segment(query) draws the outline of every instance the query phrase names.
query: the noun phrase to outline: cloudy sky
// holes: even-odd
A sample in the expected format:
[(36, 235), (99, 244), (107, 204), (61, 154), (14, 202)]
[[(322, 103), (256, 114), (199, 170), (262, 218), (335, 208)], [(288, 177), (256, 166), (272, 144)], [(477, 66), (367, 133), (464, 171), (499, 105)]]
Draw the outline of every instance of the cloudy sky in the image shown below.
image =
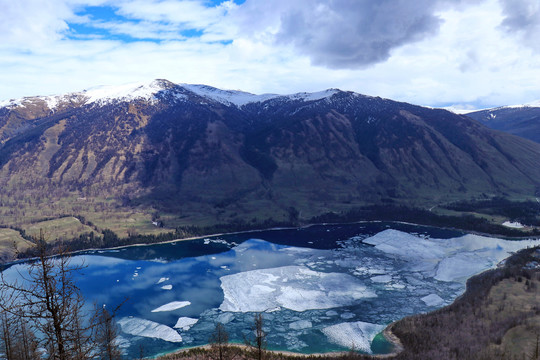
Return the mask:
[(534, 0), (192, 0), (0, 0), (0, 100), (30, 95), (48, 95), (80, 90), (99, 85), (115, 85), (164, 78), (177, 83), (201, 83), (227, 89), (239, 89), (255, 93), (289, 93), (337, 88), (429, 106), (457, 106), (463, 108), (478, 108), (531, 102), (540, 98), (540, 1)]

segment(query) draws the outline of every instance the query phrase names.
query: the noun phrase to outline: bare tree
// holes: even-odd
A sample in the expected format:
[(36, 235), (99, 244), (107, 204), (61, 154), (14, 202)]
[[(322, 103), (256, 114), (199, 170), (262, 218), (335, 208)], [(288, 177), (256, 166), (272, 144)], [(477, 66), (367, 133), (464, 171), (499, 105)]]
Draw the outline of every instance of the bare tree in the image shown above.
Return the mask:
[(114, 318), (119, 306), (112, 313), (108, 311), (105, 305), (103, 307), (96, 309), (96, 315), (97, 321), (95, 331), (95, 339), (100, 359), (111, 360), (116, 360), (121, 359), (122, 353), (117, 343), (118, 332), (118, 328)]
[(7, 281), (2, 274), (0, 285), (0, 291), (5, 299), (0, 304), (0, 309), (5, 313), (24, 322), (30, 322), (35, 330), (40, 336), (40, 343), (47, 350), (47, 359), (69, 360), (73, 359), (83, 360), (92, 358), (94, 351), (92, 347), (94, 343), (91, 338), (93, 325), (84, 320), (85, 317), (83, 311), (84, 302), (79, 290), (73, 279), (74, 273), (81, 269), (82, 265), (73, 265), (69, 256), (65, 253), (55, 257), (47, 257), (46, 246), (42, 232), (40, 232), (40, 238), (36, 240), (38, 257), (36, 261), (30, 263), (27, 275), (21, 275), (22, 279), (11, 282)]
[(8, 317), (8, 312), (2, 312), (0, 320), (1, 331), (0, 334), (0, 343), (2, 347), (0, 351), (0, 355), (2, 355), (8, 360), (14, 359), (13, 351), (12, 338), (10, 335), (12, 332), (12, 321), (11, 317)]
[(263, 317), (261, 313), (257, 313), (254, 318), (254, 324), (253, 329), (254, 339), (246, 339), (246, 345), (247, 345), (254, 349), (254, 353), (253, 357), (258, 360), (262, 360), (265, 355), (267, 343), (266, 342), (266, 338), (267, 334), (263, 329)]
[(227, 332), (223, 324), (218, 322), (215, 327), (215, 329), (211, 336), (209, 340), (210, 348), (210, 357), (214, 360), (232, 360), (235, 356), (234, 349), (229, 346), (229, 337)]
[(0, 315), (0, 345), (1, 343), (0, 357), (9, 360), (19, 359), (30, 360), (35, 360), (40, 359), (40, 355), (38, 351), (38, 343), (36, 338), (29, 326), (20, 316), (16, 317), (6, 312), (2, 312)]

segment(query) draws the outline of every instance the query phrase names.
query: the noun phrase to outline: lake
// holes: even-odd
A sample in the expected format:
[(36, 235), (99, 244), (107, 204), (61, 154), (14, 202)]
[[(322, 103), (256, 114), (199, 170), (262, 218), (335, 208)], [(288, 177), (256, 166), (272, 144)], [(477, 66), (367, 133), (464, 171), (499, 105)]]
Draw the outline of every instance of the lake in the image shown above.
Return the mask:
[[(540, 240), (510, 241), (480, 236), (452, 230), (398, 223), (371, 222), (343, 225), (318, 225), (295, 229), (281, 229), (232, 234), (162, 244), (85, 252), (75, 255), (72, 261), (87, 265), (76, 277), (76, 281), (87, 301), (112, 308), (127, 299), (116, 318), (121, 329), (120, 343), (128, 359), (138, 357), (142, 348), (145, 356), (174, 351), (180, 348), (206, 344), (217, 322), (224, 324), (231, 341), (240, 342), (252, 336), (254, 315), (262, 312), (269, 349), (313, 353), (353, 349), (368, 353), (385, 353), (391, 351), (391, 347), (380, 334), (387, 324), (408, 315), (434, 310), (450, 303), (465, 290), (466, 278), (495, 266), (512, 252), (531, 245), (540, 244)], [(9, 278), (24, 272), (25, 264), (17, 264), (4, 272)]]

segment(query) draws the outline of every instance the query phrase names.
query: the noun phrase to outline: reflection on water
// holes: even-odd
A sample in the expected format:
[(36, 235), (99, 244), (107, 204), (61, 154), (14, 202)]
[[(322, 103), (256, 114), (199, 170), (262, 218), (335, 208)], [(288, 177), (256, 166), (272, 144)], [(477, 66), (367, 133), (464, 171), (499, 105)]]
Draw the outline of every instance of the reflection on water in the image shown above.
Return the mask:
[[(88, 265), (75, 280), (90, 303), (105, 304), (111, 308), (129, 298), (118, 313), (123, 332), (122, 339), (127, 357), (137, 357), (142, 345), (147, 355), (171, 351), (180, 347), (206, 344), (217, 321), (224, 324), (232, 340), (240, 342), (251, 333), (254, 311), (265, 309), (264, 318), (270, 348), (311, 353), (345, 349), (354, 341), (355, 348), (380, 353), (389, 351), (388, 344), (377, 335), (386, 324), (406, 315), (426, 311), (450, 302), (464, 290), (464, 279), (446, 270), (444, 281), (437, 280), (443, 258), (449, 256), (458, 263), (463, 260), (462, 253), (473, 254), (485, 261), (484, 267), (489, 267), (505, 256), (505, 243), (491, 246), (488, 238), (479, 239), (480, 248), (466, 249), (458, 239), (465, 234), (459, 232), (404, 224), (366, 223), (340, 226), (314, 226), (306, 228), (243, 233), (175, 243), (132, 247), (108, 251), (95, 251), (76, 256), (74, 260)], [(427, 252), (416, 261), (405, 252), (394, 251), (388, 246), (426, 239)], [(13, 276), (24, 265), (17, 265), (5, 271)], [(141, 332), (135, 324), (146, 324), (148, 332)], [(175, 338), (177, 331), (183, 342), (172, 342)], [(342, 335), (354, 328), (354, 334)], [(152, 311), (164, 306), (166, 311)], [(179, 328), (170, 332), (177, 323)]]

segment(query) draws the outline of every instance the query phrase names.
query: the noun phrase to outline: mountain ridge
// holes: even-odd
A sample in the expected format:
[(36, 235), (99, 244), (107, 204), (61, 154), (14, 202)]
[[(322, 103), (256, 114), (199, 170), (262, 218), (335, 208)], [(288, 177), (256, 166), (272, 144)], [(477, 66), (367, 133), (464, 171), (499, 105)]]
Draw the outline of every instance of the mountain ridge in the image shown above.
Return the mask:
[(486, 109), (467, 113), (468, 116), (476, 120), (493, 129), (502, 131), (528, 139), (540, 143), (540, 100), (521, 105), (514, 105), (498, 107), (490, 109)]
[(55, 110), (61, 103), (75, 99), (80, 101), (80, 105), (86, 105), (94, 103), (105, 103), (113, 101), (130, 101), (139, 99), (150, 100), (156, 100), (155, 95), (159, 93), (176, 88), (182, 88), (200, 96), (208, 98), (226, 105), (234, 105), (240, 107), (250, 103), (261, 102), (277, 98), (289, 98), (301, 99), (309, 101), (314, 100), (319, 100), (325, 97), (330, 96), (341, 90), (337, 89), (328, 89), (316, 92), (303, 92), (283, 95), (268, 93), (259, 95), (237, 90), (225, 90), (202, 84), (194, 84), (180, 83), (176, 84), (164, 79), (156, 79), (149, 83), (147, 82), (130, 83), (121, 85), (106, 85), (93, 87), (82, 91), (66, 93), (58, 95), (38, 96), (30, 96), (14, 99), (0, 101), (0, 108), (5, 107), (11, 107), (24, 106), (34, 101), (40, 101), (45, 103), (50, 110)]
[[(111, 227), (101, 210), (115, 208), (124, 215), (137, 210), (152, 218), (159, 216), (169, 225), (210, 224), (240, 221), (286, 220), (290, 218), (309, 218), (330, 212), (345, 212), (360, 205), (394, 203), (426, 208), (442, 203), (468, 199), (501, 196), (517, 199), (535, 198), (540, 188), (540, 145), (489, 129), (468, 117), (445, 111), (333, 89), (315, 93), (300, 93), (289, 95), (258, 95), (197, 85), (174, 84), (165, 80), (157, 80), (146, 85), (120, 88), (99, 88), (83, 99), (81, 93), (63, 98), (52, 112), (45, 100), (22, 102), (0, 107), (0, 185), (6, 192), (0, 198), (0, 213), (7, 225), (65, 214), (80, 214), (105, 227)], [(15, 210), (7, 205), (19, 206), (17, 199), (30, 197), (27, 205)], [(123, 216), (115, 226), (129, 228)]]

